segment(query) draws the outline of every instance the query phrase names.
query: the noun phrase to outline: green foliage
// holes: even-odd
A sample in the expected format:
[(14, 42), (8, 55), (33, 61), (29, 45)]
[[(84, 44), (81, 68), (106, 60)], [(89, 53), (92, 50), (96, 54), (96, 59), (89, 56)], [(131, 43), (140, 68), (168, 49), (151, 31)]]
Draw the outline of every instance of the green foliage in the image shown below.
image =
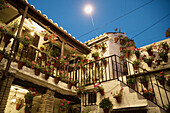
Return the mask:
[(143, 93), (144, 98), (145, 97), (152, 96), (156, 95), (153, 93), (153, 89), (148, 89), (150, 90), (144, 90), (142, 91)]
[(146, 58), (146, 57), (143, 59), (145, 63), (148, 63), (153, 61), (154, 59), (153, 55), (152, 57)]
[(97, 52), (96, 52), (92, 54), (92, 57), (99, 57), (99, 53)]
[(159, 80), (163, 80), (164, 81), (165, 80), (164, 73), (163, 71), (159, 73), (159, 76), (156, 76), (156, 79)]
[(135, 60), (133, 61), (134, 65), (138, 66), (140, 64), (140, 60)]
[(134, 83), (136, 82), (134, 78), (128, 78), (127, 80), (127, 84), (130, 85), (136, 84)]
[(102, 100), (99, 104), (100, 108), (106, 109), (107, 108), (112, 108), (113, 105), (109, 98), (106, 98), (102, 99)]
[(140, 82), (141, 83), (148, 82), (147, 77), (146, 76), (142, 76), (139, 78)]
[(60, 100), (59, 107), (61, 110), (67, 109), (67, 108), (69, 104), (70, 103), (66, 101), (66, 99), (62, 100)]
[(151, 47), (153, 46), (148, 46), (150, 47), (146, 47), (147, 51), (154, 49)]
[(78, 84), (77, 91), (78, 94), (81, 94), (85, 92), (85, 86), (83, 85)]

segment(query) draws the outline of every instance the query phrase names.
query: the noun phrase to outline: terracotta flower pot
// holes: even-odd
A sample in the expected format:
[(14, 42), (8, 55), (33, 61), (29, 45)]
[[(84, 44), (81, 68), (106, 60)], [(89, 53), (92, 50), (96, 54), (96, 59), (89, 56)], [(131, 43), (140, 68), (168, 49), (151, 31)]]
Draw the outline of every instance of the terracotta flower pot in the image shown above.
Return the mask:
[(149, 55), (149, 56), (153, 56), (153, 54), (152, 50), (147, 50), (147, 51)]
[(123, 50), (123, 47), (120, 47), (120, 52), (124, 51)]
[(9, 44), (11, 37), (10, 35), (6, 34), (4, 36), (4, 40), (2, 41), (6, 44)]
[(106, 108), (102, 110), (105, 112), (103, 113), (109, 113), (110, 108)]
[(20, 61), (18, 61), (18, 69), (22, 69), (23, 65), (24, 67), (24, 62)]
[(139, 67), (137, 65), (133, 64), (133, 66), (134, 70), (138, 70)]
[(130, 57), (130, 53), (125, 53), (125, 57), (128, 58)]
[(125, 42), (124, 39), (120, 39), (120, 43), (122, 46)]
[(48, 39), (48, 34), (45, 34), (44, 39), (44, 41), (47, 41)]
[(1, 53), (0, 54), (0, 62), (1, 62), (5, 55)]
[(122, 97), (123, 96), (117, 96), (119, 97), (115, 97), (117, 102), (120, 103), (121, 103)]
[(151, 67), (152, 65), (152, 60), (151, 62), (147, 62), (148, 67)]
[(107, 65), (107, 60), (103, 60), (103, 63), (106, 68)]
[(96, 60), (98, 60), (98, 56), (93, 58)]
[(51, 76), (49, 74), (45, 74), (44, 78), (46, 79), (44, 80), (49, 80), (47, 79)]
[(60, 77), (55, 77), (54, 80), (55, 84), (58, 84), (59, 83)]
[(38, 69), (36, 68), (34, 72), (35, 72), (35, 75), (39, 75), (40, 73), (40, 69)]
[(21, 105), (22, 104), (16, 104), (16, 110), (19, 110)]
[(106, 51), (106, 47), (102, 47), (102, 51), (105, 52)]
[(164, 58), (163, 59), (164, 62), (168, 62), (168, 57), (166, 57)]
[(68, 89), (71, 89), (72, 88), (72, 84), (70, 83), (67, 84)]
[(104, 93), (104, 89), (103, 88), (100, 92), (100, 93), (103, 97)]
[(135, 54), (137, 59), (139, 59), (140, 55), (140, 53), (136, 53), (138, 54)]
[(116, 38), (118, 37), (114, 38), (115, 43), (119, 42), (118, 41), (118, 38)]

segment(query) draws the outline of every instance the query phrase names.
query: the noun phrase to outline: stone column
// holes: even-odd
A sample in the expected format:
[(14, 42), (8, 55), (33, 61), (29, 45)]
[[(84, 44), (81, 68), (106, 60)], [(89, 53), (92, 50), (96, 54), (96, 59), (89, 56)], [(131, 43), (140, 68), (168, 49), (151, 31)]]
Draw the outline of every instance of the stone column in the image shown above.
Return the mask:
[(54, 101), (54, 96), (55, 92), (49, 89), (48, 88), (46, 94), (42, 95), (42, 99), (41, 97), (42, 102), (39, 109), (39, 113), (53, 113)]
[(10, 76), (6, 76), (6, 78), (4, 80), (0, 81), (1, 82), (2, 82), (1, 86), (0, 87), (0, 113), (4, 113), (4, 112), (7, 102), (10, 91), (11, 86), (14, 79), (14, 77)]

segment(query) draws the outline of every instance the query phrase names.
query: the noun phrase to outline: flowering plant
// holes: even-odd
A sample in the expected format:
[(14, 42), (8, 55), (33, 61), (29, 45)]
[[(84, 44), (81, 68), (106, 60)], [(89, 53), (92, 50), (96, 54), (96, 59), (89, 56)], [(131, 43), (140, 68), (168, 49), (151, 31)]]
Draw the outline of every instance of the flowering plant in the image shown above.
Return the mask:
[(141, 84), (142, 83), (148, 82), (147, 78), (145, 77), (147, 76), (141, 76), (139, 79)]
[(94, 47), (97, 49), (100, 48), (101, 45), (99, 45), (95, 43)]
[(74, 82), (73, 78), (69, 78), (71, 79), (67, 79), (67, 82), (72, 84), (73, 86), (75, 84), (75, 80)]
[(120, 92), (116, 92), (114, 95), (113, 93), (113, 98), (121, 97), (123, 92), (123, 87), (120, 87), (122, 88), (118, 91)]
[(167, 42), (162, 42), (162, 44), (161, 42), (159, 46), (161, 47), (166, 51), (170, 50), (169, 49), (169, 46)]
[(31, 35), (25, 35), (24, 37), (20, 39), (22, 44), (25, 45), (29, 45), (31, 43), (32, 37)]
[(7, 0), (0, 0), (0, 10), (7, 8), (11, 7), (9, 6)]
[(148, 63), (154, 61), (154, 56), (153, 56), (146, 58), (146, 55), (144, 55), (142, 59), (143, 59), (145, 63)]
[(133, 63), (134, 65), (138, 66), (140, 64), (140, 60), (134, 60)]
[(147, 51), (151, 51), (153, 49), (152, 46), (152, 45), (148, 47), (146, 47)]
[(158, 80), (163, 80), (164, 81), (165, 80), (164, 73), (162, 70), (159, 74), (160, 75), (155, 78)]
[(92, 57), (99, 57), (99, 53), (97, 52), (96, 52), (92, 54)]
[(127, 48), (123, 49), (123, 53), (131, 53), (131, 51), (128, 46)]
[(128, 47), (134, 46), (134, 42), (132, 41), (128, 41), (130, 42), (127, 42), (125, 46)]
[(68, 106), (70, 102), (69, 101), (67, 102), (65, 98), (64, 100), (60, 100), (59, 107), (61, 111), (65, 111)]
[(104, 89), (102, 85), (100, 87), (100, 83), (97, 83), (95, 86), (94, 84), (95, 92), (99, 92), (103, 90)]
[(106, 98), (102, 99), (102, 100), (99, 104), (100, 108), (106, 109), (107, 108), (112, 108), (113, 105), (109, 98)]
[(29, 88), (29, 92), (25, 94), (27, 95), (23, 96), (26, 98), (24, 99), (27, 99), (31, 101), (34, 99), (32, 98), (38, 94), (38, 90), (37, 92), (35, 88)]
[(143, 92), (143, 96), (145, 97), (152, 96), (156, 95), (153, 93), (153, 89), (148, 89), (150, 90), (144, 90), (140, 91)]
[(81, 94), (85, 92), (84, 89), (85, 91), (85, 87), (82, 85), (78, 84), (77, 91), (78, 94)]
[(141, 53), (140, 48), (137, 48), (133, 50), (133, 53), (136, 55)]
[(105, 49), (106, 47), (106, 43), (102, 43), (100, 47), (100, 48)]

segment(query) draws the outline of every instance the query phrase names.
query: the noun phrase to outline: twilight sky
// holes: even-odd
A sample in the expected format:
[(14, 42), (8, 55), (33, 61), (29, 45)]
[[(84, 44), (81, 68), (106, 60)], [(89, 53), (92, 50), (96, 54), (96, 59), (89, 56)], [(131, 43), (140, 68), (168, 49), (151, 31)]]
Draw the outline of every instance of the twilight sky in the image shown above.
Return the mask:
[[(54, 23), (56, 23), (73, 36), (81, 42), (85, 42), (102, 34), (106, 32), (114, 32), (114, 28), (120, 28), (122, 32), (125, 32), (129, 38), (134, 39), (137, 47), (139, 47), (159, 41), (165, 39), (165, 32), (170, 25), (170, 0), (28, 0), (29, 4), (34, 5), (35, 9), (40, 10), (42, 14), (47, 14), (48, 18), (53, 20)], [(84, 8), (86, 4), (91, 4), (93, 7), (92, 17), (93, 17), (95, 28), (97, 28), (107, 23), (109, 24), (100, 28), (95, 31), (81, 37), (80, 36), (89, 32), (94, 29), (91, 20), (90, 16), (84, 12)], [(136, 8), (140, 9), (138, 9), (129, 14), (128, 13)], [(147, 3), (149, 3), (142, 8), (138, 8)], [(118, 18), (125, 14), (127, 15), (120, 18)], [(108, 22), (114, 21), (112, 23)]]

